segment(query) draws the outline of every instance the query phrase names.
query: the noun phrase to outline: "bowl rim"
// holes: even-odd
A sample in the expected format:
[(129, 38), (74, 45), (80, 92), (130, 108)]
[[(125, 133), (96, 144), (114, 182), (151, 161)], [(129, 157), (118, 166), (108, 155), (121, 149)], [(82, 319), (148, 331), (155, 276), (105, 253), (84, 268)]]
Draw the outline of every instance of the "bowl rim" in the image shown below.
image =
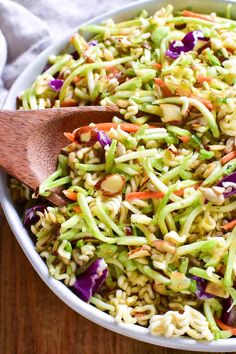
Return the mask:
[[(14, 235), (28, 259), (40, 277), (53, 292), (58, 297), (74, 311), (97, 324), (116, 333), (121, 334), (134, 339), (160, 346), (184, 350), (196, 351), (219, 352), (235, 352), (236, 338), (223, 339), (216, 341), (209, 342), (205, 341), (197, 341), (188, 337), (167, 338), (163, 336), (155, 336), (150, 334), (148, 329), (137, 325), (121, 323), (121, 324), (116, 323), (114, 317), (79, 299), (66, 285), (50, 276), (46, 264), (40, 256), (35, 250), (33, 243), (27, 231), (23, 226), (20, 218), (11, 200), (9, 191), (7, 187), (7, 178), (4, 172), (0, 170), (0, 202), (8, 222)], [(107, 18), (122, 15), (129, 10), (133, 10), (137, 12), (149, 5), (158, 8), (174, 1), (162, 0), (143, 0), (129, 3), (114, 10), (109, 11), (87, 21), (82, 23), (60, 40), (46, 48), (31, 64), (27, 66), (13, 84), (3, 104), (3, 108), (8, 109), (12, 106), (13, 98), (16, 99), (15, 92), (20, 84), (27, 77), (29, 72), (34, 68), (36, 62), (38, 63), (43, 62), (42, 68), (45, 63), (44, 58), (68, 42), (68, 38), (83, 25), (100, 22)], [(234, 0), (226, 1), (228, 0), (198, 0), (199, 4), (207, 1), (212, 4), (212, 12), (215, 4), (231, 4), (236, 7)], [(194, 1), (190, 4), (194, 7)]]
[(0, 29), (0, 50), (1, 48), (0, 53), (0, 76), (1, 74), (3, 69), (6, 63), (7, 59), (7, 45), (6, 40), (4, 36), (2, 31)]

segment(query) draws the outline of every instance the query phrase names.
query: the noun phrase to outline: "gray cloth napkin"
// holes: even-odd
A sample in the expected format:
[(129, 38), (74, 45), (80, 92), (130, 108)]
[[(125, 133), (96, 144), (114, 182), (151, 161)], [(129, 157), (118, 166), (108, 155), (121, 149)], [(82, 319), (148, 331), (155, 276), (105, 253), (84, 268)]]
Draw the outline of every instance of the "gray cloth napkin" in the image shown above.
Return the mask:
[[(46, 0), (0, 0), (0, 28), (7, 43), (7, 62), (0, 76), (0, 107), (10, 87), (14, 81), (20, 74), (25, 67), (45, 48), (51, 43), (54, 43), (84, 21), (107, 11), (125, 4), (132, 0)], [(2, 49), (0, 47), (0, 63), (1, 61)]]

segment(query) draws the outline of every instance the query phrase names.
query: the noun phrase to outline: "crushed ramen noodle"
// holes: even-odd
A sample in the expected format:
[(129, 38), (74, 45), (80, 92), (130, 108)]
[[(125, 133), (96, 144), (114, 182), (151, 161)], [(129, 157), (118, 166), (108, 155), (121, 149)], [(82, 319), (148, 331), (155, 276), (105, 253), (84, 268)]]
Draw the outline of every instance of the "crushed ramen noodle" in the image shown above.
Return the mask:
[[(100, 25), (87, 25), (71, 38), (69, 52), (51, 56), (45, 70), (19, 98), (21, 109), (32, 109), (90, 105), (118, 105), (123, 119), (114, 116), (113, 122), (86, 126), (65, 134), (71, 143), (59, 155), (57, 171), (38, 188), (42, 203), (35, 197), (26, 211), (25, 222), (35, 237), (37, 251), (46, 262), (50, 275), (63, 282), (81, 298), (113, 316), (116, 321), (148, 327), (151, 334), (169, 337), (188, 336), (196, 340), (216, 340), (236, 335), (235, 311), (236, 293), (236, 198), (236, 21), (219, 17), (215, 14), (199, 14), (184, 10), (174, 15), (170, 5), (151, 16), (144, 10), (137, 18), (115, 24), (111, 18)], [(68, 204), (60, 208), (47, 204), (46, 198), (55, 187), (61, 187)], [(14, 201), (29, 200), (29, 192), (16, 181), (11, 179), (10, 184)], [(83, 38), (82, 33), (89, 33), (94, 36), (88, 41)], [(88, 285), (85, 290), (81, 284), (86, 281)], [(230, 6), (226, 16), (230, 19)]]

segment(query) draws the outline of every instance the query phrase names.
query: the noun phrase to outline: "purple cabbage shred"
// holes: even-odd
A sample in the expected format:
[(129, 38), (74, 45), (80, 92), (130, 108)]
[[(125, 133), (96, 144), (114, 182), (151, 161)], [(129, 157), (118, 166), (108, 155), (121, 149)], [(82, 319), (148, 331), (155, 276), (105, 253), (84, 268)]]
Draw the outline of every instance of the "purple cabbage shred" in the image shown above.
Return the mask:
[(210, 294), (205, 291), (207, 283), (208, 282), (204, 279), (197, 276), (192, 276), (192, 279), (196, 281), (196, 289), (195, 293), (198, 299), (202, 300), (206, 300), (210, 298), (214, 297), (214, 295)]
[(72, 291), (82, 300), (86, 302), (89, 302), (92, 296), (99, 291), (107, 277), (108, 273), (108, 268), (106, 263), (103, 258), (98, 258), (86, 269), (84, 273), (80, 274), (76, 280), (75, 284), (72, 287)]
[(98, 42), (95, 38), (94, 40), (88, 42), (88, 44), (90, 47), (94, 47), (99, 44), (98, 43)]
[(205, 41), (209, 41), (209, 38), (204, 37), (204, 35), (202, 31), (198, 30), (197, 31), (193, 31), (186, 34), (182, 40), (176, 40), (170, 43), (169, 49), (166, 51), (166, 55), (171, 58), (174, 59), (178, 58), (182, 52), (188, 52), (193, 50), (199, 39), (200, 40)]
[(48, 84), (52, 89), (53, 90), (57, 92), (60, 91), (61, 87), (63, 86), (64, 80), (56, 79), (54, 79), (50, 81), (49, 82)]
[(231, 173), (233, 174), (228, 175), (221, 180), (218, 184), (217, 186), (226, 188), (225, 189), (225, 192), (223, 194), (225, 199), (235, 194), (236, 192), (236, 172)]
[(98, 42), (97, 40), (92, 40), (88, 42), (88, 45), (91, 46), (95, 46), (99, 43)]
[(107, 145), (111, 145), (112, 140), (110, 138), (104, 131), (98, 130), (97, 139), (103, 148), (104, 147)]
[(38, 205), (34, 206), (25, 210), (25, 211), (23, 219), (23, 224), (24, 226), (28, 226), (37, 222), (41, 218), (35, 213), (38, 211), (42, 212), (44, 211), (46, 207), (43, 205)]
[(221, 321), (226, 324), (232, 327), (236, 327), (236, 305), (233, 305), (233, 301), (231, 297), (228, 298), (223, 301), (223, 309), (221, 317)]

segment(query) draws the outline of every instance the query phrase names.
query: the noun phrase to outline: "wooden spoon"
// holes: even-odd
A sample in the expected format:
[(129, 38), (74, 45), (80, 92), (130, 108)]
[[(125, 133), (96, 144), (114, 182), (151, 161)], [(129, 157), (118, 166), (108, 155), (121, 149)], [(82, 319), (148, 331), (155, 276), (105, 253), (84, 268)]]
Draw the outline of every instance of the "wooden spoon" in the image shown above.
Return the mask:
[[(27, 111), (20, 110), (14, 111), (0, 110), (0, 167), (35, 191), (39, 185), (52, 173), (56, 170), (57, 158), (62, 148), (68, 145), (68, 141), (63, 134), (65, 132), (71, 132), (78, 127), (87, 125), (91, 123), (110, 122), (115, 114), (118, 114), (118, 109), (114, 106), (103, 107), (103, 106), (84, 106), (79, 107), (74, 107), (54, 109), (31, 110)], [(48, 198), (52, 203), (58, 206), (67, 204), (61, 193), (56, 192), (51, 194)]]

